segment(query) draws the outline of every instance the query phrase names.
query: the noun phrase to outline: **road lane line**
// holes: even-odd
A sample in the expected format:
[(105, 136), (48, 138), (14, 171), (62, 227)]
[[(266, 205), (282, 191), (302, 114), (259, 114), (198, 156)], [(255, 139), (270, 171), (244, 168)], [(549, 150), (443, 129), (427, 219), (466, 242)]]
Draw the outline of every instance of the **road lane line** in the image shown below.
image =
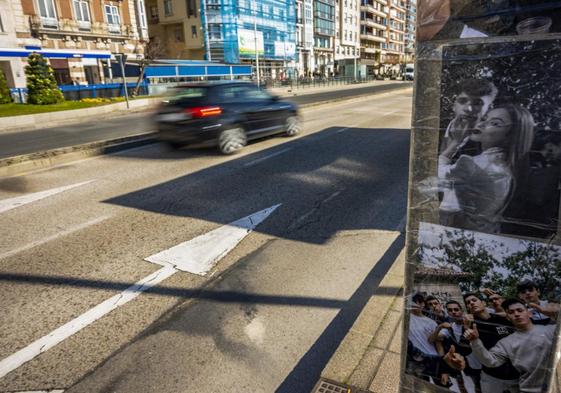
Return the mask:
[(91, 180), (79, 183), (67, 186), (60, 187), (48, 190), (25, 195), (8, 199), (0, 200), (0, 213), (31, 203), (65, 191), (81, 186), (91, 183), (96, 180)]
[(19, 253), (33, 248), (40, 245), (45, 244), (51, 241), (56, 239), (70, 234), (77, 231), (84, 229), (88, 227), (99, 223), (111, 217), (110, 215), (106, 215), (89, 221), (63, 231), (56, 234), (40, 240), (30, 243), (26, 245), (10, 251), (0, 254), (0, 260), (14, 255)]
[[(192, 258), (194, 261), (185, 261), (183, 255), (174, 254), (179, 260), (171, 261), (161, 258), (154, 258), (156, 263), (162, 263), (163, 267), (116, 295), (106, 300), (45, 336), (0, 361), (0, 378), (43, 353), (112, 311), (134, 299), (143, 292), (160, 283), (191, 263), (195, 266), (206, 266), (215, 264), (230, 251), (258, 225), (281, 205), (277, 204), (214, 230), (184, 243), (180, 244), (187, 253), (187, 257)], [(165, 256), (165, 251), (148, 258)]]
[(286, 148), (281, 150), (264, 157), (262, 157), (244, 164), (244, 167), (247, 167), (252, 166), (259, 163), (271, 158), (292, 150), (292, 148)]
[(0, 378), (53, 347), (110, 312), (134, 299), (143, 292), (156, 285), (174, 274), (177, 270), (170, 266), (166, 266), (141, 280), (124, 291), (99, 304), (85, 313), (56, 329), (47, 335), (37, 340), (33, 343), (0, 361)]

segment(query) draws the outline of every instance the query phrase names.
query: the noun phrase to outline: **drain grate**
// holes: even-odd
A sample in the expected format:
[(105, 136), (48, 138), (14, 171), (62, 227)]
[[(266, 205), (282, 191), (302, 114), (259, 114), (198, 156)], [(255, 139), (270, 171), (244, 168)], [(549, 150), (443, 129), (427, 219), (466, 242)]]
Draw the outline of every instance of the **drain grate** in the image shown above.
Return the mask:
[(341, 384), (337, 384), (332, 382), (321, 379), (318, 383), (312, 393), (353, 393), (350, 387)]

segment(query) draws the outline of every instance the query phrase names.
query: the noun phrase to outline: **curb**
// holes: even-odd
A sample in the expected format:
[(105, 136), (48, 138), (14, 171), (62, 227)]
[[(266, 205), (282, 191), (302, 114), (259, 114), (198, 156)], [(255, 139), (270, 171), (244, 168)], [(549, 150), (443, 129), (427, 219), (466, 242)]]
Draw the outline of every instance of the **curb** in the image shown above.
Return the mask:
[[(59, 148), (0, 159), (0, 177), (7, 177), (21, 175), (31, 171), (45, 169), (57, 165), (65, 164), (70, 162), (101, 155), (109, 154), (158, 142), (155, 136), (156, 132), (148, 132), (148, 133), (93, 142), (72, 146)], [(376, 96), (411, 89), (411, 86), (399, 87), (388, 85), (390, 86), (379, 91), (345, 97), (341, 97), (330, 100), (303, 104), (298, 105), (301, 109), (310, 108), (337, 102), (357, 100), (369, 96)]]
[(390, 269), (372, 296), (324, 369), (312, 393), (329, 393), (333, 392), (348, 393), (385, 393), (398, 391), (399, 381), (400, 360), (401, 344), (402, 297), (405, 265), (405, 251), (402, 250)]
[(6, 177), (20, 175), (32, 171), (48, 168), (50, 167), (100, 155), (115, 153), (124, 150), (151, 144), (158, 141), (153, 137), (154, 133), (145, 133), (142, 134), (107, 140), (66, 147), (0, 159), (0, 177)]

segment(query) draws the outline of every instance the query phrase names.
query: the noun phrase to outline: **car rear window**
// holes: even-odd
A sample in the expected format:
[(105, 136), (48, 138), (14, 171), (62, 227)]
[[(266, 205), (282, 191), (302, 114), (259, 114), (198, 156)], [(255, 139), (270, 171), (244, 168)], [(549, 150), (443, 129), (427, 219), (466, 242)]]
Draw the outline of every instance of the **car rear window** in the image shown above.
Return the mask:
[(208, 88), (204, 87), (176, 87), (168, 90), (168, 96), (167, 101), (173, 104), (179, 103), (183, 104), (194, 103), (199, 102), (205, 100), (208, 94)]

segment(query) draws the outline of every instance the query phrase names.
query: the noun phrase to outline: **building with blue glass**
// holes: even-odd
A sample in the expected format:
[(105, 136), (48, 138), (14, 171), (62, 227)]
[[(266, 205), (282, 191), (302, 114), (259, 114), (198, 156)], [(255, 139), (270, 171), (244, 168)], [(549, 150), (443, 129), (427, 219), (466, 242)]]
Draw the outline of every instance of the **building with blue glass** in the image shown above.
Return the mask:
[(259, 57), (260, 76), (264, 78), (274, 78), (291, 77), (295, 71), (297, 57), (296, 48), (296, 0), (201, 0), (201, 21), (204, 37), (206, 60), (237, 64), (249, 64), (256, 65), (256, 57)]

